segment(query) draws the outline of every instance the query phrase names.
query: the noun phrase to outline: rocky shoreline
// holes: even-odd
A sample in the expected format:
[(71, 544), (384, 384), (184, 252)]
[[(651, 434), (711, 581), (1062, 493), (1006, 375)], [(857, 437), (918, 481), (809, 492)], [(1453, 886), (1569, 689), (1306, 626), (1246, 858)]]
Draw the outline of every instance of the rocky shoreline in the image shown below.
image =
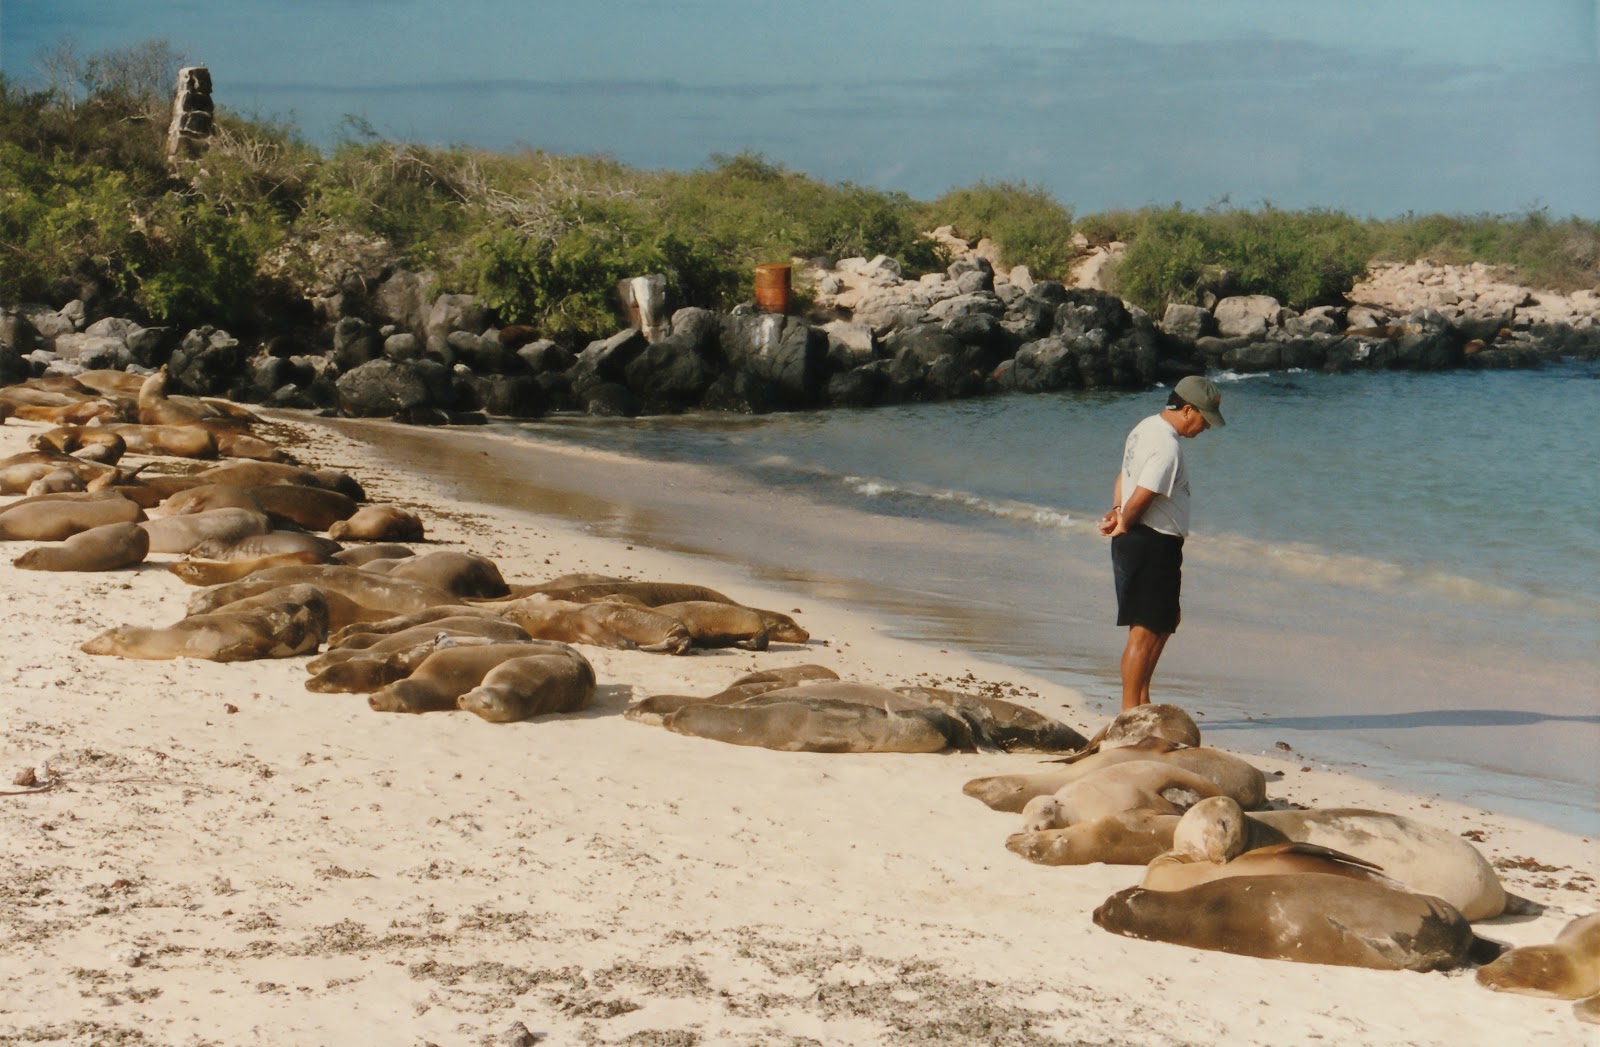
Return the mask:
[(946, 228), (934, 232), (954, 259), (946, 271), (908, 280), (887, 256), (794, 267), (803, 315), (762, 312), (748, 302), (725, 314), (697, 307), (635, 319), (635, 325), (574, 351), (521, 326), (498, 326), (492, 312), (471, 295), (435, 294), (433, 277), (387, 266), (365, 274), (352, 266), (303, 303), (296, 321), (245, 340), (211, 326), (183, 331), (94, 315), (80, 300), (61, 307), (24, 303), (0, 307), (0, 382), (101, 368), (141, 370), (167, 366), (174, 390), (276, 406), (431, 424), (573, 412), (615, 417), (703, 410), (755, 413), (1087, 388), (1142, 388), (1204, 371), (1529, 369), (1565, 357), (1600, 357), (1600, 297), (1593, 289), (1558, 295), (1517, 286), (1484, 265), (1382, 264), (1348, 294), (1348, 304), (1295, 311), (1264, 295), (1228, 295), (1226, 273), (1202, 305), (1172, 305), (1157, 319), (1098, 286), (1121, 245), (1087, 249), (1067, 281), (1035, 281), (1024, 267), (1004, 268), (988, 240), (971, 245)]

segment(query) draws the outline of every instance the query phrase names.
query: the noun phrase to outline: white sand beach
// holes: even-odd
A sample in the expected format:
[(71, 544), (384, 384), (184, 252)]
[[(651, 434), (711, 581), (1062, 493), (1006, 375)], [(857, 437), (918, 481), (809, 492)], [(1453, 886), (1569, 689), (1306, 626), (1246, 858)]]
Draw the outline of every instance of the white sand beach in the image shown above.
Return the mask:
[[(1600, 1027), (1578, 1023), (1569, 1002), (1487, 992), (1467, 970), (1421, 975), (1263, 960), (1118, 937), (1091, 923), (1092, 910), (1143, 872), (1128, 866), (1044, 867), (1012, 855), (1003, 844), (1020, 822), (961, 793), (973, 776), (1036, 769), (1040, 757), (1002, 754), (797, 755), (685, 737), (620, 716), (628, 702), (657, 693), (711, 694), (749, 670), (813, 662), (862, 682), (984, 685), (1092, 734), (1100, 726), (1075, 691), (955, 652), (898, 641), (853, 608), (805, 600), (726, 565), (604, 538), (552, 517), (459, 502), (423, 476), (401, 472), (345, 432), (308, 419), (292, 423), (302, 461), (349, 471), (374, 499), (421, 513), (433, 546), (488, 555), (512, 583), (583, 571), (711, 585), (749, 604), (790, 612), (813, 634), (810, 643), (668, 655), (583, 647), (599, 678), (599, 699), (582, 713), (498, 726), (461, 712), (406, 716), (371, 712), (363, 696), (307, 692), (303, 658), (225, 664), (87, 656), (78, 646), (111, 625), (177, 621), (191, 592), (155, 554), (140, 568), (107, 574), (53, 574), (9, 566), (32, 542), (6, 543), (0, 673), (0, 1043), (141, 1044), (885, 1044), (1574, 1045), (1600, 1043)], [(1479, 935), (1514, 946), (1549, 941), (1572, 918), (1600, 909), (1596, 842), (1494, 812), (1418, 796), (1287, 755), (1249, 758), (1267, 772), (1273, 805), (1360, 806), (1404, 814), (1476, 841), (1511, 891), (1545, 908), (1476, 925)], [(11, 419), (0, 425), (0, 456), (20, 451), (43, 425)], [(8, 784), (29, 767), (48, 790)]]

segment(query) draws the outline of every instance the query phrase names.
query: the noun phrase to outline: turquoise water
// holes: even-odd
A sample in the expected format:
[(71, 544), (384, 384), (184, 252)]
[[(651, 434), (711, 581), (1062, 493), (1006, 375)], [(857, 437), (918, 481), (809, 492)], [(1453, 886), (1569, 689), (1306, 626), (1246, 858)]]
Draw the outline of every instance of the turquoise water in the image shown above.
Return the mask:
[[(1493, 797), (1498, 805), (1571, 828), (1600, 832), (1600, 475), (1600, 366), (1591, 361), (1530, 372), (1333, 375), (1297, 373), (1218, 377), (1229, 425), (1189, 442), (1195, 529), (1186, 551), (1185, 621), (1157, 672), (1156, 695), (1196, 711), (1214, 742), (1248, 750), (1286, 742), (1311, 762), (1366, 766), (1457, 798)], [(886, 615), (899, 635), (995, 657), (1076, 686), (1104, 711), (1114, 710), (1122, 635), (1113, 622), (1106, 546), (1093, 525), (1109, 503), (1113, 469), (1125, 431), (1165, 400), (1160, 391), (999, 397), (950, 403), (765, 416), (543, 421), (516, 427), (528, 436), (702, 467), (751, 506), (750, 515), (675, 527), (665, 515), (638, 537), (738, 560), (809, 592), (863, 602)]]

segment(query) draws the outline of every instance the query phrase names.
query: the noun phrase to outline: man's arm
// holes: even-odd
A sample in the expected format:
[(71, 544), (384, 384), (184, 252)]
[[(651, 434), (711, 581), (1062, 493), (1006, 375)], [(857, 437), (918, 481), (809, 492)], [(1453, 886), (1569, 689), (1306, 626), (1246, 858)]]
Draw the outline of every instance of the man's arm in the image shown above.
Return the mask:
[[(1113, 508), (1100, 523), (1100, 533), (1112, 537), (1125, 533), (1136, 525), (1151, 502), (1157, 496), (1156, 492), (1141, 486), (1136, 486), (1131, 495), (1121, 502), (1120, 509)], [(1117, 497), (1121, 497), (1120, 475), (1116, 488)]]

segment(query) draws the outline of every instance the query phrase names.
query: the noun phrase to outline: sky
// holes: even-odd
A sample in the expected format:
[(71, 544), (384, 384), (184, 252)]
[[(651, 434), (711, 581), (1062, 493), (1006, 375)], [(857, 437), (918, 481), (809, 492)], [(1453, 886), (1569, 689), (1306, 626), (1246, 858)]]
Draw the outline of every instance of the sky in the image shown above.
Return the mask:
[(1516, 214), (1543, 207), (1555, 218), (1600, 216), (1600, 0), (813, 0), (779, 3), (762, 0), (254, 0), (0, 0), (0, 70), (11, 84), (40, 84), (39, 54), (68, 40), (80, 56), (162, 39), (192, 63), (208, 66), (220, 108), (292, 122), (312, 144), (334, 146), (358, 118), (385, 138), (426, 144), (609, 155), (636, 168), (690, 170), (744, 150), (831, 182), (851, 181), (928, 199), (984, 179), (1040, 185), (1077, 214), (1150, 205), (1328, 208), (1379, 219), (1414, 212)]

